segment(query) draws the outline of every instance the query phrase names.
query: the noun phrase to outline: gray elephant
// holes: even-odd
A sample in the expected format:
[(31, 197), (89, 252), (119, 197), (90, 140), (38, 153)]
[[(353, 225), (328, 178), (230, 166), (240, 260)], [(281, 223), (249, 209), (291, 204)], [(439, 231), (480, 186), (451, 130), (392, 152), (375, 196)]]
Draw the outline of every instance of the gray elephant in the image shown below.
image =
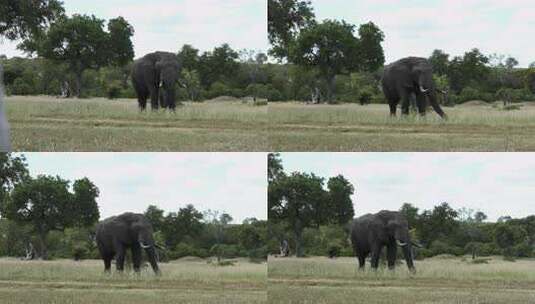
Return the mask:
[(177, 55), (169, 52), (156, 52), (148, 54), (141, 58), (134, 61), (132, 69), (132, 83), (137, 95), (140, 110), (144, 111), (146, 108), (147, 98), (150, 97), (152, 110), (156, 110), (161, 106), (164, 108), (168, 108), (174, 111), (176, 107), (175, 96), (175, 90), (181, 70), (181, 66)]
[(351, 227), (351, 239), (354, 252), (358, 259), (359, 265), (359, 269), (364, 269), (366, 257), (371, 254), (371, 267), (377, 270), (382, 248), (386, 246), (387, 250), (387, 259), (389, 269), (394, 270), (397, 254), (397, 246), (401, 247), (408, 267), (411, 272), (415, 271), (412, 254), (412, 245), (419, 246), (411, 241), (409, 233), (408, 223), (404, 215), (399, 212), (383, 210), (375, 214), (367, 214), (353, 220)]
[(3, 72), (1, 64), (0, 67), (0, 152), (8, 152), (11, 150), (9, 134), (9, 125), (6, 117), (4, 108), (3, 83)]
[(431, 63), (426, 58), (412, 57), (407, 57), (385, 66), (381, 82), (384, 93), (389, 103), (391, 116), (395, 116), (397, 107), (401, 99), (402, 110), (402, 114), (408, 115), (409, 111), (410, 99), (412, 94), (414, 94), (419, 113), (424, 116), (427, 104), (426, 99), (428, 99), (429, 103), (438, 115), (445, 119), (447, 118), (437, 101), (437, 89), (433, 79), (433, 71)]
[(161, 274), (157, 262), (156, 244), (153, 238), (153, 232), (152, 225), (144, 215), (132, 213), (125, 213), (120, 215), (108, 218), (98, 223), (96, 230), (96, 240), (99, 251), (104, 263), (106, 272), (110, 271), (112, 259), (115, 257), (117, 271), (123, 271), (126, 251), (130, 249), (132, 254), (133, 266), (135, 272), (139, 272), (141, 263), (142, 249), (147, 253), (148, 260), (156, 274)]

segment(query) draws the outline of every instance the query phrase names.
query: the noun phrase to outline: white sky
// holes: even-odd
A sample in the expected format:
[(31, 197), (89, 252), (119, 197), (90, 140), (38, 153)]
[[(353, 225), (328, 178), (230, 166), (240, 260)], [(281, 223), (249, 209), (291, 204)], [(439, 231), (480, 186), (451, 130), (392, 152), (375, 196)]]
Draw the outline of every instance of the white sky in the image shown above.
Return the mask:
[[(155, 1), (139, 0), (64, 0), (64, 6), (68, 15), (75, 13), (93, 15), (99, 18), (108, 20), (122, 15), (135, 29), (133, 40), (136, 58), (157, 50), (177, 52), (183, 44), (191, 44), (202, 51), (210, 50), (224, 43), (229, 43), (232, 48), (239, 50), (244, 48), (264, 51), (268, 50), (267, 29), (267, 0), (159, 0)], [(0, 41), (0, 54), (5, 54), (9, 57), (16, 56), (24, 56), (22, 52), (16, 49), (18, 42)]]
[(296, 171), (313, 173), (326, 178), (342, 174), (353, 184), (356, 190), (353, 199), (356, 215), (376, 212), (382, 210), (398, 210), (404, 202), (410, 202), (421, 210), (430, 209), (443, 202), (448, 202), (455, 210), (464, 207), (485, 212), (489, 220), (494, 221), (499, 217), (507, 215), (517, 218), (535, 214), (535, 153), (280, 153), (286, 173)]
[(73, 181), (87, 176), (100, 189), (100, 196), (97, 201), (100, 209), (101, 219), (128, 211), (135, 212), (143, 212), (151, 203), (168, 212), (175, 211), (188, 204), (193, 204), (200, 212), (209, 209), (227, 212), (233, 217), (235, 223), (241, 223), (245, 218), (254, 217), (258, 219), (267, 219), (267, 202), (266, 153), (23, 153), (27, 158), (31, 176), (45, 174), (57, 176)]
[(485, 54), (495, 53), (513, 56), (519, 61), (521, 67), (527, 67), (531, 62), (535, 62), (535, 28), (535, 1), (530, 0), (406, 0), (311, 0), (318, 19), (343, 19), (353, 24), (362, 24), (371, 21), (378, 25), (385, 33), (384, 49), (387, 63), (412, 55), (428, 57), (434, 49), (441, 49), (451, 55), (461, 55), (473, 48), (478, 48)]

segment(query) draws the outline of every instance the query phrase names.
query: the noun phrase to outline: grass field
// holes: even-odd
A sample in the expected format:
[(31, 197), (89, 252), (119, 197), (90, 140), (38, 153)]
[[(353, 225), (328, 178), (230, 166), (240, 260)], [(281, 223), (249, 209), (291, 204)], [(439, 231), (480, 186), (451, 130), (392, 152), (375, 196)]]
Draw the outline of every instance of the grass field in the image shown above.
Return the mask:
[(20, 261), (12, 259), (0, 259), (0, 303), (24, 304), (29, 303), (111, 303), (115, 304), (158, 303), (267, 303), (266, 288), (266, 264), (253, 264), (241, 260), (233, 266), (213, 266), (203, 261), (186, 261), (161, 264), (162, 276), (157, 278), (149, 267), (137, 276), (131, 273), (104, 275), (102, 261), (93, 260), (81, 262), (67, 261)]
[(237, 101), (228, 101), (197, 103), (188, 103), (178, 108), (175, 114), (163, 111), (139, 113), (136, 100), (78, 99), (60, 99), (44, 96), (18, 97), (18, 96), (7, 97), (7, 114), (11, 127), (13, 151), (267, 151), (267, 106), (255, 106)]
[(526, 103), (518, 110), (504, 110), (500, 107), (493, 107), (489, 105), (478, 105), (470, 102), (466, 105), (443, 108), (450, 118), (445, 123), (431, 110), (424, 119), (416, 115), (401, 118), (390, 118), (388, 106), (384, 104), (375, 104), (364, 106), (354, 104), (332, 105), (308, 105), (301, 103), (272, 103), (268, 106), (270, 151), (445, 151), (535, 151), (535, 103)]
[(473, 264), (470, 259), (452, 258), (435, 258), (415, 262), (417, 273), (412, 276), (404, 265), (398, 266), (394, 272), (382, 269), (376, 273), (369, 270), (362, 272), (356, 271), (356, 260), (352, 258), (341, 258), (333, 260), (317, 257), (304, 259), (288, 258), (270, 258), (268, 274), (268, 296), (271, 303), (387, 303), (406, 304), (415, 303), (460, 304), (488, 304), (535, 303), (535, 260), (518, 260), (514, 262), (508, 262), (496, 256), (486, 264)]

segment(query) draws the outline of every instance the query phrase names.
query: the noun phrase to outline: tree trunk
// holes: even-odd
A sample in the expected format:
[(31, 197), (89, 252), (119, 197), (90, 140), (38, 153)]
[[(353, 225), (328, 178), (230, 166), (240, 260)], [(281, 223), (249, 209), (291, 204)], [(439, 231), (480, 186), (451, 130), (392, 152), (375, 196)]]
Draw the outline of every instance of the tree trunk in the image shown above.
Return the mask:
[(46, 237), (47, 233), (45, 232), (40, 232), (39, 235), (39, 239), (40, 249), (39, 247), (40, 253), (40, 258), (44, 260), (48, 260), (48, 253), (46, 243)]
[(0, 152), (9, 152), (11, 149), (9, 134), (9, 127), (4, 108), (3, 91), (3, 72), (1, 64), (0, 66)]
[(330, 104), (334, 103), (335, 93), (335, 75), (328, 75), (326, 81), (327, 79), (327, 100), (329, 104)]
[(294, 227), (295, 243), (295, 247), (296, 257), (303, 257), (302, 240), (302, 227), (300, 219), (297, 219)]
[(80, 71), (77, 71), (75, 76), (77, 93), (76, 94), (77, 97), (80, 98), (81, 98), (82, 94), (82, 78), (83, 70), (78, 70)]

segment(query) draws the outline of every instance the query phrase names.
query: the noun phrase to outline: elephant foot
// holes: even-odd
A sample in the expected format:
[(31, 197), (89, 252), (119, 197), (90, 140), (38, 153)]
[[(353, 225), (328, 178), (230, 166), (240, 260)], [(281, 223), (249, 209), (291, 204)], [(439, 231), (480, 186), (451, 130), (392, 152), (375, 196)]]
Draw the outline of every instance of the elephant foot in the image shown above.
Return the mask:
[(413, 268), (409, 268), (410, 273), (412, 274), (416, 274), (416, 270), (413, 266)]

